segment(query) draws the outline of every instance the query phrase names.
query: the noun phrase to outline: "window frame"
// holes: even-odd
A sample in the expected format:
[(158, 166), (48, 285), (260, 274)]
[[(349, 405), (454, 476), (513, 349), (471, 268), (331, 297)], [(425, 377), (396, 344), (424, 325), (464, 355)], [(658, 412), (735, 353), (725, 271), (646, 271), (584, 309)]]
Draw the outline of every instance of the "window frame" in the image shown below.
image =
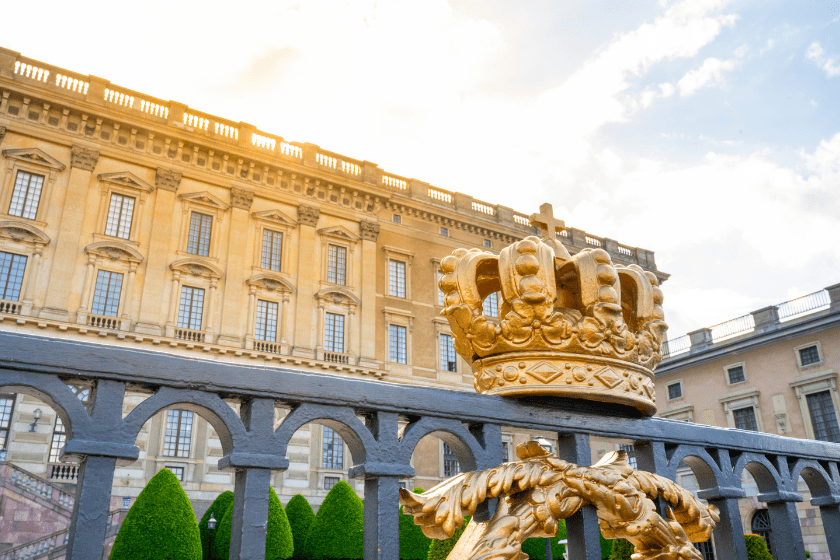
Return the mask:
[[(406, 326), (392, 323), (388, 324), (388, 362), (397, 365), (408, 365), (409, 360), (408, 355), (408, 332)], [(404, 362), (399, 362), (401, 349), (404, 356)], [(400, 334), (402, 334), (403, 342), (402, 348), (400, 346)], [(396, 352), (396, 359), (393, 353), (394, 347)], [(396, 345), (393, 344), (396, 337)]]
[[(325, 310), (324, 314), (323, 347), (325, 352), (343, 354), (347, 353), (347, 332), (348, 318), (345, 313), (337, 313), (331, 310)], [(342, 317), (341, 324), (341, 350), (335, 350), (335, 332), (333, 332), (333, 349), (327, 348), (327, 327), (328, 315), (332, 315), (334, 317)]]
[(799, 376), (793, 381), (788, 384), (794, 391), (799, 404), (802, 421), (805, 429), (807, 439), (816, 439), (809, 408), (807, 405), (807, 397), (808, 395), (829, 390), (832, 403), (839, 422), (840, 422), (840, 397), (838, 397), (837, 382), (838, 374), (832, 370), (809, 373)]
[[(727, 386), (734, 386), (739, 385), (746, 384), (747, 380), (747, 369), (744, 361), (734, 363), (724, 366), (723, 370), (725, 382)], [(741, 367), (744, 378), (742, 381), (730, 382), (730, 378), (729, 371), (738, 367)]]
[[(255, 341), (263, 342), (276, 343), (280, 337), (280, 333), (282, 321), (281, 314), (282, 310), (282, 306), (281, 302), (271, 300), (258, 297), (255, 307), (254, 326), (254, 337)], [(269, 340), (265, 338), (259, 338), (259, 329), (260, 303), (265, 303), (268, 312), (268, 309), (271, 305), (276, 306), (276, 311), (274, 325), (273, 340)], [(266, 323), (263, 328), (266, 334), (268, 331), (268, 313), (266, 314)]]
[[(346, 445), (340, 434), (329, 426), (321, 425), (320, 458), (320, 469), (325, 469), (331, 471), (343, 471), (345, 467), (347, 454), (345, 452)], [(325, 447), (327, 444), (327, 430), (329, 430), (333, 435), (331, 445), (336, 446), (336, 437), (340, 443), (337, 449), (339, 450), (340, 456), (336, 462), (335, 449), (334, 447), (333, 459), (329, 466), (327, 464)], [(340, 466), (334, 466), (338, 464)]]
[[(43, 197), (47, 180), (47, 176), (41, 173), (34, 173), (22, 170), (18, 170), (15, 174), (12, 183), (7, 206), (5, 208), (5, 213), (11, 217), (31, 221), (36, 221), (41, 211)], [(14, 197), (18, 184), (18, 179), (22, 173), (29, 176), (29, 180), (27, 184), (20, 215), (11, 214), (11, 206), (14, 201)], [(26, 212), (27, 203), (30, 199), (29, 195), (33, 177), (37, 177), (41, 179), (41, 183), (35, 205), (33, 216), (26, 216), (22, 215)]]
[[(122, 172), (118, 173), (102, 174), (98, 176), (100, 188), (100, 200), (96, 230), (93, 238), (100, 240), (115, 240), (135, 246), (139, 246), (138, 236), (140, 225), (144, 215), (145, 204), (154, 187), (129, 172)], [(106, 232), (111, 199), (114, 194), (135, 199), (129, 231), (129, 236), (125, 238), (108, 234)]]
[[(6, 162), (6, 169), (0, 201), (0, 216), (15, 220), (19, 219), (42, 227), (46, 226), (52, 192), (59, 172), (64, 170), (66, 166), (41, 150), (33, 148), (3, 150), (2, 154)], [(14, 216), (8, 213), (11, 203), (12, 194), (18, 171), (45, 176), (34, 220), (18, 216)]]
[[(188, 228), (186, 233), (187, 237), (185, 252), (190, 255), (197, 257), (209, 257), (211, 253), (212, 240), (215, 229), (213, 225), (213, 215), (194, 210), (189, 213)], [(193, 236), (193, 223), (195, 217), (200, 217), (197, 221), (198, 229), (195, 248), (195, 252), (190, 250), (191, 240)], [(209, 228), (206, 239), (206, 253), (201, 252), (204, 239), (203, 231), (204, 233), (205, 217), (209, 223)]]
[[(498, 291), (487, 295), (482, 302), (482, 311), (487, 318), (499, 320), (500, 310), (499, 299), (502, 292)], [(487, 313), (487, 309), (484, 304), (492, 297), (490, 296), (495, 296), (495, 315)]]
[(760, 391), (753, 388), (750, 388), (732, 393), (719, 399), (719, 402), (723, 405), (727, 423), (730, 428), (735, 428), (734, 410), (739, 410), (751, 406), (753, 407), (758, 432), (765, 433), (761, 412), (760, 401)]
[[(286, 236), (284, 232), (275, 229), (270, 227), (259, 227), (260, 235), (259, 262), (259, 267), (263, 270), (280, 273), (284, 271), (284, 265)], [(272, 242), (271, 240), (272, 253), (269, 259), (269, 266), (267, 269), (263, 264), (265, 250), (266, 236), (267, 233), (272, 234)], [(271, 268), (274, 259), (273, 256), (273, 250), (274, 244), (273, 235), (279, 235), (280, 237), (279, 262), (277, 263), (278, 269)]]
[(4, 428), (1, 422), (0, 425), (0, 433), (5, 432), (5, 436), (0, 445), (0, 449), (6, 448), (7, 450), (9, 442), (14, 440), (14, 420), (17, 402), (17, 394), (11, 393), (0, 393), (0, 399), (6, 400), (10, 400), (11, 404), (9, 410), (8, 423)]
[[(358, 281), (355, 263), (357, 246), (360, 240), (359, 236), (342, 226), (335, 226), (321, 229), (317, 231), (320, 239), (321, 247), (320, 279), (322, 287), (340, 287), (354, 293)], [(340, 284), (329, 281), (329, 245), (344, 247), (346, 252), (345, 273), (345, 284)]]
[[(178, 306), (176, 316), (176, 328), (181, 329), (185, 329), (195, 331), (203, 331), (205, 327), (205, 308), (208, 302), (207, 301), (206, 288), (191, 285), (181, 284), (180, 287), (181, 288), (178, 301)], [(187, 288), (194, 290), (201, 290), (203, 295), (202, 296), (200, 315), (200, 325), (198, 329), (196, 329), (190, 326), (181, 326), (181, 318), (182, 320), (181, 312), (182, 304), (185, 291)], [(191, 307), (190, 318), (192, 318), (192, 305)]]
[[(330, 284), (345, 287), (348, 285), (348, 264), (350, 252), (346, 245), (329, 242), (327, 245), (326, 262), (325, 281)], [(336, 257), (335, 262), (335, 275), (334, 279), (330, 279), (330, 275), (332, 267), (332, 260), (331, 255), (333, 247), (336, 249), (334, 253)], [(339, 258), (340, 250), (344, 251), (343, 273), (339, 274), (340, 270), (339, 263), (341, 259)]]
[[(382, 247), (384, 258), (384, 286), (382, 292), (387, 298), (391, 298), (399, 300), (412, 300), (413, 296), (411, 275), (414, 253), (397, 247), (387, 245)], [(390, 295), (390, 260), (403, 262), (405, 267), (405, 297)]]
[[(679, 379), (667, 383), (665, 387), (666, 387), (666, 401), (674, 401), (679, 400), (684, 398), (684, 393), (683, 380)], [(670, 390), (672, 386), (679, 386), (679, 395), (672, 397)]]
[[(105, 268), (97, 268), (95, 276), (93, 279), (93, 285), (91, 291), (90, 301), (87, 308), (90, 310), (90, 315), (95, 315), (105, 317), (118, 318), (122, 316), (123, 308), (123, 297), (126, 284), (126, 274), (123, 272), (119, 272)], [(108, 315), (104, 313), (94, 313), (94, 305), (96, 301), (96, 297), (100, 274), (104, 272), (112, 275), (117, 274), (121, 276), (119, 292), (117, 299), (117, 309), (115, 315)]]
[[(181, 239), (179, 243), (179, 254), (184, 257), (210, 260), (214, 263), (218, 261), (217, 255), (219, 251), (219, 237), (224, 221), (225, 214), (229, 210), (229, 206), (209, 192), (197, 192), (179, 195), (182, 205)], [(193, 213), (203, 214), (211, 217), (211, 229), (207, 255), (188, 252), (191, 217)]]
[[(298, 223), (279, 210), (267, 210), (269, 211), (253, 212), (251, 215), (253, 223), (254, 247), (253, 269), (255, 274), (259, 271), (286, 276), (288, 270), (292, 269), (288, 248), (296, 246), (298, 238), (296, 234)], [(281, 261), (279, 271), (262, 268), (262, 247), (264, 230), (268, 230), (282, 234)]]
[[(816, 391), (808, 393), (804, 396), (806, 405), (809, 413), (809, 418), (814, 435), (814, 439), (820, 441), (824, 441), (832, 443), (840, 443), (840, 422), (838, 419), (838, 409), (834, 405), (832, 393), (830, 389), (824, 389), (821, 391)], [(828, 396), (828, 402), (832, 408), (832, 412), (834, 416), (834, 425), (837, 436), (836, 440), (824, 439), (820, 439), (816, 438), (816, 430), (814, 429), (813, 416), (813, 411), (810, 405), (810, 397), (825, 394)]]
[[(404, 260), (389, 258), (387, 262), (388, 268), (388, 286), (387, 295), (394, 298), (407, 299), (408, 292), (407, 287), (407, 277), (408, 263)], [(400, 281), (399, 274), (401, 269), (402, 273), (402, 286), (400, 286)], [(396, 276), (396, 281), (392, 282), (393, 279), (392, 274)], [(392, 293), (392, 288), (396, 290), (397, 293)], [(402, 287), (402, 293), (400, 296), (400, 287)]]
[[(23, 265), (23, 271), (20, 277), (20, 284), (18, 290), (17, 299), (14, 300), (1, 297), (6, 294), (0, 294), (0, 300), (5, 301), (9, 301), (22, 302), (22, 299), (26, 292), (27, 285), (30, 260), (30, 255), (27, 255), (16, 252), (12, 252), (4, 250), (0, 250), (0, 253), (4, 253), (12, 256), (10, 267), (10, 273), (16, 256), (24, 260)], [(5, 293), (6, 286), (1, 287)], [(8, 277), (6, 283), (8, 286)]]
[[(103, 233), (107, 236), (113, 237), (124, 240), (130, 240), (135, 223), (135, 214), (137, 209), (138, 203), (137, 197), (117, 192), (110, 192), (108, 198), (108, 208), (106, 214), (106, 224)], [(116, 224), (116, 233), (109, 233), (108, 230), (111, 224), (110, 219), (116, 196), (123, 201)], [(123, 214), (122, 210), (127, 200), (131, 200), (131, 211), (128, 217), (128, 230), (126, 236), (119, 235), (123, 224)]]
[[(452, 373), (459, 373), (458, 355), (454, 348), (454, 338), (452, 334), (448, 332), (437, 332), (438, 344), (438, 368), (440, 371)], [(449, 353), (447, 350), (447, 364), (443, 364), (444, 346), (444, 337), (448, 337), (453, 358), (454, 358), (452, 362), (454, 369), (449, 369)]]
[[(174, 408), (166, 409), (163, 419), (163, 436), (161, 439), (161, 457), (186, 459), (191, 458), (194, 447), (193, 442), (193, 438), (195, 431), (197, 414), (188, 410)], [(177, 432), (174, 445), (175, 449), (174, 454), (167, 454), (167, 434), (170, 412), (178, 412)], [(189, 425), (189, 434), (182, 436), (182, 423), (185, 413), (191, 414), (191, 419)], [(187, 438), (187, 448), (186, 455), (181, 455), (182, 438)]]
[[(440, 439), (441, 472), (441, 476), (447, 478), (462, 473), (460, 462), (457, 457), (457, 456), (448, 444), (441, 440)], [(456, 472), (451, 472), (452, 460), (457, 467)], [(451, 469), (447, 472), (448, 465)], [(451, 457), (454, 459), (447, 459), (447, 457)], [(448, 449), (450, 453), (446, 453)]]
[[(820, 341), (816, 340), (795, 347), (794, 350), (797, 366), (799, 370), (808, 369), (824, 365), (824, 355), (822, 351)], [(803, 365), (800, 351), (811, 347), (816, 347), (819, 358), (818, 361)]]

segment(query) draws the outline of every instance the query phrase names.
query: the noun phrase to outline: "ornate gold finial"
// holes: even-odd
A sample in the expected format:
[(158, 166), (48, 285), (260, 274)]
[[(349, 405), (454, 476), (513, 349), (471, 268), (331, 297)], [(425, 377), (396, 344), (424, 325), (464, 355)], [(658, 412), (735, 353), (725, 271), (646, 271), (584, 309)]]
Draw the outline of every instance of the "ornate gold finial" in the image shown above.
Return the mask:
[[(540, 214), (532, 215), (532, 223), (544, 228), (545, 240), (532, 236), (505, 248), (497, 255), (478, 249), (459, 249), (442, 260), (439, 285), (445, 296), (445, 306), (442, 312), (448, 319), (453, 332), (455, 349), (472, 366), (477, 392), (506, 395), (544, 394), (626, 404), (649, 416), (656, 412), (653, 370), (661, 359), (661, 342), (666, 328), (662, 307), (663, 297), (656, 276), (636, 265), (625, 266), (613, 264), (608, 253), (602, 249), (584, 249), (572, 257), (553, 234), (564, 227), (562, 222), (554, 219), (551, 206), (544, 204)], [(483, 299), (495, 292), (501, 292), (499, 319), (488, 319), (483, 312)]]
[[(484, 522), (471, 521), (448, 558), (452, 560), (524, 560), (528, 558), (521, 550), (521, 543), (529, 537), (552, 537), (557, 533), (558, 520), (568, 518), (586, 504), (595, 506), (605, 538), (627, 538), (636, 548), (633, 560), (702, 560), (702, 555), (690, 543), (708, 540), (719, 518), (718, 508), (700, 502), (694, 495), (667, 479), (645, 471), (635, 471), (628, 465), (623, 451), (608, 454), (594, 467), (581, 467), (561, 460), (546, 451), (534, 440), (517, 446), (518, 461), (504, 464), (492, 469), (459, 474), (422, 494), (415, 494), (400, 488), (400, 502), (428, 537), (442, 539), (450, 537), (484, 500), (505, 495), (491, 520)], [(658, 497), (667, 503), (667, 521), (659, 515), (653, 500)]]

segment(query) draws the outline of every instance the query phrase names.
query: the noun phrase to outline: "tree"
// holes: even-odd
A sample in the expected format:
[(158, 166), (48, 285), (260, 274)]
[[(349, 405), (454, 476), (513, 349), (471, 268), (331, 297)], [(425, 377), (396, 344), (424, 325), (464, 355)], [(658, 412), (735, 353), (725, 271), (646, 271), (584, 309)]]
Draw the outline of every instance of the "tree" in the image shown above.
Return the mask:
[(625, 539), (614, 539), (611, 553), (608, 560), (630, 560), (635, 549), (632, 543)]
[[(403, 514), (403, 508), (400, 506), (399, 527), (399, 558), (402, 560), (427, 560), (429, 549), (432, 539), (424, 535), (420, 526), (415, 525), (413, 515)], [(422, 494), (424, 489), (421, 488), (415, 488), (413, 493)]]
[(769, 551), (765, 540), (762, 536), (753, 534), (745, 534), (744, 537), (747, 550), (748, 560), (774, 560)]
[(210, 557), (209, 548), (211, 532), (208, 527), (208, 523), (211, 513), (216, 520), (217, 525), (228, 509), (233, 504), (233, 491), (225, 491), (217, 497), (205, 513), (198, 525), (200, 534), (202, 549), (202, 555), (205, 560)]
[(466, 516), (462, 526), (454, 532), (453, 536), (444, 540), (433, 539), (428, 551), (428, 560), (445, 560), (457, 543), (461, 535), (469, 524), (470, 516)]
[(309, 528), (314, 520), (315, 514), (306, 498), (300, 494), (296, 494), (286, 505), (285, 512), (292, 532), (294, 547), (293, 557), (298, 558), (302, 558), (305, 541)]
[[(291, 557), (293, 553), (293, 540), (290, 526), (280, 501), (272, 487), (269, 491), (269, 502), (268, 519), (266, 527), (266, 547), (265, 560), (283, 560)], [(218, 560), (228, 560), (230, 553), (233, 507), (232, 502), (218, 524), (213, 542), (213, 557)]]
[[(533, 560), (546, 560), (546, 539), (542, 537), (526, 539), (522, 544), (522, 551), (528, 555)], [(565, 545), (560, 545), (558, 541), (566, 539), (566, 533), (565, 520), (559, 520), (557, 532), (555, 536), (550, 538), (552, 550), (552, 559), (557, 560), (562, 559), (565, 551)]]
[(129, 511), (117, 535), (109, 560), (202, 560), (202, 551), (199, 530), (193, 509), (176, 476), (165, 467), (150, 479)]
[(362, 501), (345, 481), (339, 481), (332, 488), (324, 499), (309, 529), (302, 556), (312, 560), (333, 559), (362, 559), (364, 546), (363, 538), (364, 524), (364, 514)]

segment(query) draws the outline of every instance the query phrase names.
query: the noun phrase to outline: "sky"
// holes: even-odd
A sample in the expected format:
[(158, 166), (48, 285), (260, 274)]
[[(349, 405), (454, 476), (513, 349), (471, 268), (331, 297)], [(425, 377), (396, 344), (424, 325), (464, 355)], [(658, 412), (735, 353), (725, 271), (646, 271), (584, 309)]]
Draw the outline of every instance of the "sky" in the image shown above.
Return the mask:
[(150, 0), (131, 1), (41, 1), (35, 33), (27, 3), (4, 5), (4, 20), (28, 23), (4, 26), (0, 44), (23, 55), (232, 120), (246, 122), (291, 141), (309, 142), (350, 157), (376, 162), (384, 170), (528, 213), (549, 201), (567, 225), (654, 251), (658, 268), (672, 275), (663, 286), (669, 339), (840, 282), (840, 0), (570, 0), (488, 1), (404, 0), (181, 2)]

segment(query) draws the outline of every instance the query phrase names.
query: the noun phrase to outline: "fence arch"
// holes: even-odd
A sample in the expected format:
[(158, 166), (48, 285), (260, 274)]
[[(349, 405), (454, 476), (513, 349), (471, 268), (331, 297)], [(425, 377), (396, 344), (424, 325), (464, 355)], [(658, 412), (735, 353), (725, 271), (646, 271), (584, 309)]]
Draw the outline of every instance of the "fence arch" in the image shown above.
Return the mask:
[(462, 471), (476, 470), (486, 454), (483, 448), (461, 421), (428, 417), (424, 417), (419, 420), (408, 425), (404, 428), (400, 442), (399, 460), (405, 464), (410, 464), (411, 457), (416, 446), (422, 438), (428, 435), (434, 435), (446, 443), (457, 457)]
[(361, 422), (352, 409), (345, 407), (311, 404), (302, 404), (285, 417), (275, 431), (275, 436), (278, 446), (278, 454), (286, 455), (288, 444), (294, 433), (308, 423), (317, 423), (329, 427), (338, 433), (347, 444), (355, 464), (360, 464), (367, 460), (379, 460), (378, 445), (369, 429)]
[(668, 473), (663, 475), (672, 480), (676, 480), (676, 473), (681, 463), (685, 463), (693, 472), (701, 489), (713, 488), (721, 485), (725, 481), (725, 477), (721, 471), (717, 463), (705, 449), (695, 446), (689, 446), (679, 445), (669, 460)]
[(0, 390), (29, 395), (42, 401), (48, 406), (54, 409), (61, 419), (66, 431), (68, 440), (74, 437), (81, 437), (90, 425), (91, 419), (86, 408), (70, 388), (57, 377), (26, 372), (20, 372), (0, 371)]
[(753, 453), (744, 453), (738, 459), (733, 468), (734, 479), (740, 481), (745, 468), (753, 477), (758, 487), (760, 493), (765, 494), (778, 492), (786, 489), (786, 485), (779, 474), (775, 466), (765, 455)]
[(824, 468), (819, 462), (811, 460), (799, 459), (794, 465), (790, 474), (794, 490), (797, 485), (800, 475), (806, 483), (810, 491), (812, 498), (821, 498), (834, 496), (840, 494), (836, 485)]

